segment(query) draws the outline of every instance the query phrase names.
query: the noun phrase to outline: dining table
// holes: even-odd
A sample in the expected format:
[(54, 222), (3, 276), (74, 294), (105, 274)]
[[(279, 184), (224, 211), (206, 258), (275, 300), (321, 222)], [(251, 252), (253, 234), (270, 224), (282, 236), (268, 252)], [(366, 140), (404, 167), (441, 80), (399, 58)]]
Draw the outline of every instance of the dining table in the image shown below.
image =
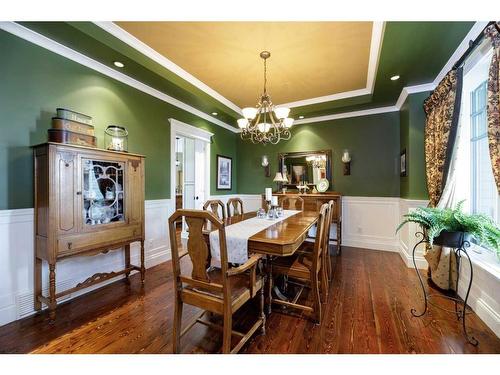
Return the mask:
[[(293, 255), (304, 242), (310, 229), (317, 223), (319, 216), (319, 212), (315, 211), (300, 211), (280, 221), (264, 218), (259, 220), (266, 220), (270, 223), (266, 228), (254, 234), (248, 238), (248, 254), (254, 253), (261, 254), (266, 258), (267, 267), (268, 283), (272, 275), (271, 262), (273, 258)], [(257, 212), (248, 212), (246, 213), (226, 218), (223, 220), (226, 228), (226, 236), (227, 238), (230, 226), (248, 220), (256, 218)], [(209, 221), (203, 229), (203, 234), (206, 242), (210, 247), (210, 234), (213, 230)], [(270, 302), (268, 305), (268, 313), (272, 312)], [(271, 301), (271, 290), (269, 287), (269, 293), (268, 297)]]

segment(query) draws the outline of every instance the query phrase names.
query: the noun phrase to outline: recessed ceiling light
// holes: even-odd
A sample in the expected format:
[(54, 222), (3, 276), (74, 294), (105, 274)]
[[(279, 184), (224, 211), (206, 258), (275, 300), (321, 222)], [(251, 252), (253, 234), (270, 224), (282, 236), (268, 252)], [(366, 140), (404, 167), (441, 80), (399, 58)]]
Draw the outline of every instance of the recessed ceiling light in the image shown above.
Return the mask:
[(122, 62), (118, 61), (114, 61), (113, 63), (116, 67), (123, 68), (124, 66), (124, 64)]
[(219, 114), (217, 112), (213, 112), (211, 113), (213, 116), (217, 116)]
[(298, 119), (303, 119), (305, 117), (302, 115), (298, 117), (300, 118)]
[(395, 75), (390, 78), (392, 81), (398, 80), (400, 77), (399, 75)]

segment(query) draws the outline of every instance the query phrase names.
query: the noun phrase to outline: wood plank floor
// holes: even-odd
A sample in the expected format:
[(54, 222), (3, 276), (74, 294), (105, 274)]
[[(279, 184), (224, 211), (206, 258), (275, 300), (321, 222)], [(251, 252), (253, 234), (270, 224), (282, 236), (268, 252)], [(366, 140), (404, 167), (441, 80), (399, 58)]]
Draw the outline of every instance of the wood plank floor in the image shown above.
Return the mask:
[[(341, 256), (333, 258), (335, 275), (330, 290), (329, 301), (324, 306), (324, 319), (320, 326), (298, 316), (290, 316), (276, 307), (268, 318), (266, 336), (255, 336), (242, 349), (241, 353), (500, 353), (500, 340), (474, 313), (468, 316), (470, 330), (480, 342), (478, 348), (467, 344), (461, 333), (461, 326), (453, 315), (432, 307), (424, 318), (411, 317), (410, 308), (422, 306), (417, 287), (418, 281), (413, 270), (405, 267), (398, 253), (385, 252), (345, 247)], [(171, 353), (173, 298), (171, 264), (167, 262), (147, 270), (146, 285), (141, 287), (139, 275), (133, 275), (129, 282), (121, 280), (60, 305), (56, 322), (50, 325), (46, 312), (0, 327), (0, 353)], [(217, 352), (221, 344), (221, 332), (197, 324), (181, 341), (182, 353), (204, 353)], [(256, 303), (251, 303), (239, 312), (236, 325), (245, 326), (251, 323), (256, 311)], [(184, 322), (188, 321), (198, 310), (186, 307), (184, 313)]]

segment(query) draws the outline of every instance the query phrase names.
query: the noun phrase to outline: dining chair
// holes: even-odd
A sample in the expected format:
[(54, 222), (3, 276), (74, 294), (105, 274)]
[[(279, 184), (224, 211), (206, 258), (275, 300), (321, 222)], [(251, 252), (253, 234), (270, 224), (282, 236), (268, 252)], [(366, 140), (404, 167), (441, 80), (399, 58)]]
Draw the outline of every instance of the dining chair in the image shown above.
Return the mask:
[[(226, 214), (225, 207), (222, 201), (214, 199), (212, 200), (207, 200), (204, 205), (202, 210), (208, 210), (212, 212), (217, 218), (224, 220), (226, 219)], [(220, 207), (221, 214), (219, 214), (219, 209)]]
[[(325, 242), (324, 237), (326, 224), (329, 214), (328, 212), (329, 206), (327, 202), (321, 206), (318, 220), (316, 241), (312, 252), (298, 252), (291, 256), (275, 258), (269, 266), (271, 278), (268, 283), (269, 293), (272, 303), (302, 310), (310, 314), (316, 323), (321, 323), (321, 299), (320, 292), (325, 295), (322, 298), (326, 300), (327, 287), (326, 274), (324, 267), (324, 246)], [(294, 297), (288, 301), (272, 297), (273, 281), (274, 276), (286, 276), (290, 282), (291, 279), (296, 280), (299, 287), (298, 291)], [(297, 303), (303, 291), (306, 286), (310, 287), (312, 293), (313, 303), (312, 307)]]
[[(175, 301), (173, 327), (173, 352), (178, 354), (180, 347), (180, 338), (192, 327), (197, 323), (221, 330), (223, 335), (222, 353), (237, 353), (259, 327), (265, 335), (264, 292), (264, 279), (257, 271), (257, 267), (261, 259), (261, 255), (253, 255), (243, 264), (237, 267), (230, 267), (228, 260), (224, 222), (208, 211), (182, 209), (176, 211), (169, 219), (169, 225), (174, 281)], [(244, 333), (232, 329), (232, 315), (249, 300), (256, 296), (260, 291), (260, 315), (248, 332)], [(208, 221), (213, 230), (218, 230), (220, 242), (220, 268), (210, 267), (210, 251), (203, 237), (203, 228)], [(189, 229), (189, 236), (186, 247), (179, 247), (175, 230), (175, 222), (180, 218), (184, 219)], [(182, 318), (183, 304), (192, 305), (204, 310), (182, 329)], [(223, 315), (223, 325), (221, 326), (203, 318), (206, 312)], [(231, 349), (232, 335), (240, 337), (239, 342)]]
[(237, 215), (241, 215), (244, 213), (243, 206), (243, 201), (239, 198), (229, 198), (227, 202), (227, 211), (228, 217), (236, 216)]
[[(328, 279), (331, 282), (333, 274), (329, 249), (330, 241), (333, 237), (332, 229), (333, 229), (332, 223), (334, 212), (334, 207), (335, 203), (332, 199), (328, 202), (329, 208), (329, 219), (327, 222), (327, 227), (325, 227), (325, 246), (325, 267), (327, 271)], [(315, 225), (308, 233), (305, 241), (303, 245), (298, 251), (313, 251), (310, 245), (316, 241), (316, 233), (317, 229)]]
[(285, 209), (293, 209), (303, 211), (304, 209), (304, 199), (302, 198), (298, 195), (286, 195), (288, 196), (283, 197), (281, 202), (281, 206)]

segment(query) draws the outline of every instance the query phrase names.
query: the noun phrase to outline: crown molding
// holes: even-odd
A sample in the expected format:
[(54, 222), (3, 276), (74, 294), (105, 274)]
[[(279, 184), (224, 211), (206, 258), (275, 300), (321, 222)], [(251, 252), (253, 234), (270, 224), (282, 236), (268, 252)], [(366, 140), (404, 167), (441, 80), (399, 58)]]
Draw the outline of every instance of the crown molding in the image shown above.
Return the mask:
[(241, 108), (201, 81), (164, 56), (113, 22), (108, 21), (104, 22), (92, 22), (97, 26), (138, 51), (149, 58), (191, 84), (239, 114), (242, 114)]
[(467, 49), (470, 41), (475, 39), (482, 31), (488, 23), (487, 21), (477, 21), (472, 27), (433, 81), (428, 83), (417, 85), (404, 87), (401, 92), (394, 106), (382, 107), (374, 108), (366, 110), (341, 113), (333, 115), (329, 115), (302, 119), (294, 122), (295, 125), (319, 122), (337, 119), (370, 115), (395, 111), (399, 111), (410, 94), (434, 90), (435, 88), (443, 78)]
[(421, 84), (422, 85), (408, 86), (403, 88), (401, 92), (395, 105), (398, 109), (399, 110), (400, 110), (406, 100), (407, 96), (411, 94), (428, 91), (433, 91), (436, 86), (432, 81), (431, 83)]
[(396, 106), (387, 106), (385, 107), (371, 108), (371, 109), (356, 111), (347, 112), (335, 114), (316, 117), (305, 119), (298, 120), (294, 122), (294, 125), (308, 124), (310, 123), (321, 122), (339, 119), (357, 117), (372, 115), (391, 112), (400, 111)]
[(465, 52), (469, 46), (469, 42), (476, 39), (482, 31), (487, 25), (489, 21), (479, 21), (475, 23), (454, 52), (436, 77), (433, 82), (434, 86), (437, 86), (447, 73), (451, 70), (453, 66)]
[(59, 43), (19, 24), (10, 22), (0, 22), (0, 29), (10, 33), (25, 40), (66, 58), (123, 83), (145, 93), (188, 112), (233, 132), (237, 132), (236, 128), (197, 109), (177, 99), (147, 85), (139, 81), (93, 59), (85, 55)]

